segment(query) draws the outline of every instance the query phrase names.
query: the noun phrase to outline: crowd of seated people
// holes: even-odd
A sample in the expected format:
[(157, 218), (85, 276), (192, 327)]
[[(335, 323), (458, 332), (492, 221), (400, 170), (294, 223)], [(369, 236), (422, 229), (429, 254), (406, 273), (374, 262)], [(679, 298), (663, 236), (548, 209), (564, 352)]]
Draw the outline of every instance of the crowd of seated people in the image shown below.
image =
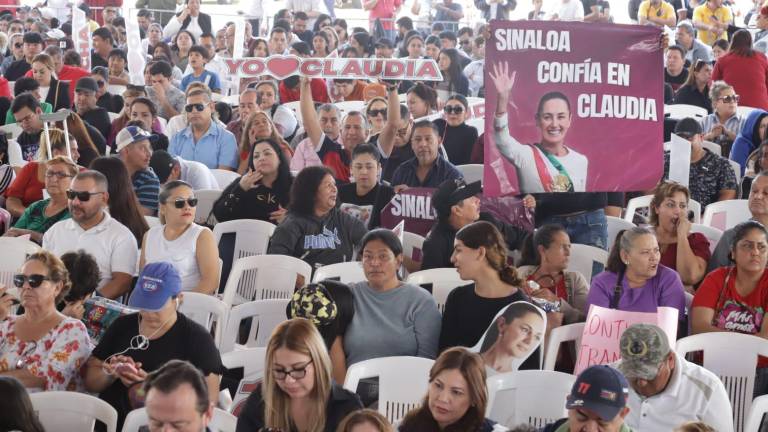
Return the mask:
[[(275, 225), (263, 253), (302, 259), (314, 274), (324, 266), (357, 261), (358, 281), (297, 279), (284, 321), (269, 331), (262, 381), (246, 399), (237, 424), (237, 431), (500, 431), (506, 428), (487, 417), (489, 376), (542, 367), (545, 341), (555, 328), (585, 321), (592, 305), (621, 311), (654, 313), (662, 306), (677, 311), (678, 336), (730, 330), (768, 339), (764, 314), (768, 306), (768, 157), (768, 7), (757, 3), (743, 15), (722, 0), (700, 0), (696, 6), (677, 0), (629, 1), (629, 18), (638, 24), (671, 29), (663, 54), (666, 103), (692, 105), (706, 114), (667, 120), (673, 133), (691, 144), (689, 185), (670, 181), (671, 153), (663, 154), (664, 174), (652, 191), (539, 194), (518, 197), (534, 226), (509, 221), (481, 202), (482, 182), (463, 179), (465, 165), (484, 162), (484, 133), (473, 125), (485, 95), (485, 47), (491, 36), (488, 21), (518, 14), (514, 0), (473, 0), (482, 21), (466, 23), (463, 3), (455, 0), (362, 1), (370, 21), (359, 27), (322, 10), (317, 0), (291, 0), (274, 17), (264, 18), (261, 5), (252, 10), (242, 42), (233, 22), (218, 28), (199, 0), (186, 0), (177, 11), (158, 11), (154, 1), (139, 0), (138, 24), (145, 67), (140, 83), (129, 72), (125, 19), (109, 8), (95, 12), (85, 5), (94, 44), (88, 71), (74, 47), (71, 23), (52, 21), (46, 8), (0, 8), (0, 122), (10, 134), (0, 137), (0, 202), (11, 218), (4, 225), (4, 237), (28, 239), (42, 247), (13, 271), (12, 286), (0, 286), (0, 386), (2, 390), (0, 429), (42, 431), (27, 393), (52, 390), (87, 392), (109, 403), (117, 411), (119, 428), (132, 410), (145, 406), (151, 431), (184, 422), (204, 431), (222, 402), (218, 391), (234, 373), (223, 366), (218, 329), (207, 328), (185, 309), (185, 298), (220, 297), (236, 258), (214, 231), (216, 223), (253, 220)], [(620, 362), (583, 370), (566, 402), (568, 417), (545, 427), (544, 431), (734, 430), (726, 390), (713, 373), (675, 353), (667, 334), (656, 326), (638, 325), (623, 332)], [(240, 77), (224, 61), (240, 52), (249, 57), (271, 56), (433, 59), (444, 80), (431, 82), (293, 77)], [(358, 363), (394, 355), (433, 359), (425, 398), (394, 426), (374, 410), (380, 384), (363, 378), (355, 393), (342, 387), (348, 369)], [(395, 196), (415, 188), (429, 188), (435, 213), (417, 256), (381, 214)], [(615, 23), (607, 1), (560, 0), (552, 11), (534, 0), (528, 19)], [(693, 209), (743, 197), (749, 210), (715, 241), (694, 226)], [(453, 268), (463, 281), (443, 299), (408, 280), (409, 273)], [(630, 197), (651, 195), (646, 220), (608, 239), (609, 216), (620, 216)], [(571, 265), (572, 242), (609, 251), (603, 271), (576, 271)], [(104, 303), (121, 315), (95, 331), (91, 309)], [(768, 394), (768, 364), (762, 356), (757, 363), (755, 396)], [(567, 351), (557, 358), (557, 369), (572, 372), (576, 354)], [(44, 114), (70, 110), (54, 123)], [(219, 191), (216, 199), (203, 203), (209, 191)], [(638, 354), (633, 343), (650, 348)]]

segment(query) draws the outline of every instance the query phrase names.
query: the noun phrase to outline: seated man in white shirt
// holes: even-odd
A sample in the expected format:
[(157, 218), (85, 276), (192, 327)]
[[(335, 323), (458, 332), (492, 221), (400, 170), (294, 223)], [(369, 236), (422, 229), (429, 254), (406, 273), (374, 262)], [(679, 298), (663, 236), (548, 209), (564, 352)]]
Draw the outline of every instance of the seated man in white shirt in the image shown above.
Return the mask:
[(92, 255), (96, 260), (102, 277), (97, 289), (98, 294), (104, 297), (115, 299), (128, 292), (131, 286), (132, 277), (136, 272), (138, 249), (135, 237), (128, 228), (112, 218), (106, 210), (109, 198), (107, 177), (96, 171), (84, 171), (75, 176), (67, 193), (69, 211), (72, 218), (55, 223), (43, 236), (43, 248), (60, 256), (67, 252), (82, 250)]
[(150, 162), (150, 166), (158, 177), (161, 185), (174, 180), (181, 180), (190, 184), (195, 191), (205, 189), (220, 189), (217, 181), (208, 167), (199, 162), (185, 160), (179, 157), (176, 157), (163, 150), (153, 152)]
[(630, 411), (624, 422), (635, 432), (671, 431), (684, 422), (693, 420), (703, 422), (719, 432), (733, 432), (733, 422), (732, 411), (728, 395), (721, 381), (716, 375), (702, 367), (688, 361), (671, 350), (667, 337), (663, 330), (657, 326), (648, 324), (635, 324), (626, 329), (620, 338), (621, 360), (616, 367), (624, 374), (630, 385), (630, 391), (628, 403)]

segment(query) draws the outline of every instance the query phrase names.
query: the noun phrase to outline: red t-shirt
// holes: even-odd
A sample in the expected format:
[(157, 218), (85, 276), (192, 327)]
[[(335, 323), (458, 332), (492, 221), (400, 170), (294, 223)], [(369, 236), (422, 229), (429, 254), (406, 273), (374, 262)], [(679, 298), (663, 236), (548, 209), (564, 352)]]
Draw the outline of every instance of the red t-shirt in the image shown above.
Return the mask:
[(39, 162), (29, 162), (20, 170), (17, 176), (6, 190), (6, 197), (14, 197), (20, 199), (25, 207), (26, 207), (37, 201), (41, 200), (44, 197), (42, 192), (45, 187), (44, 183), (39, 181), (37, 174)]
[(9, 99), (13, 99), (13, 97), (10, 90), (9, 81), (4, 77), (0, 76), (0, 97), (4, 97)]
[[(764, 272), (755, 289), (747, 296), (740, 295), (735, 289), (736, 273), (735, 267), (721, 267), (708, 274), (704, 279), (695, 294), (691, 308), (700, 307), (710, 308), (715, 311), (713, 325), (726, 331), (748, 334), (755, 334), (759, 332), (763, 325), (765, 314), (768, 309), (768, 269)], [(768, 367), (768, 358), (760, 357), (758, 367)], [(729, 276), (727, 286), (724, 281), (732, 268), (733, 273)]]
[(712, 74), (712, 81), (722, 80), (733, 86), (735, 91), (740, 97), (739, 105), (768, 110), (768, 58), (756, 51), (750, 58), (731, 53), (722, 56), (715, 64)]
[[(310, 84), (313, 101), (320, 103), (329, 103), (330, 101), (324, 80), (317, 78), (312, 78)], [(298, 86), (294, 89), (289, 89), (282, 80), (279, 85), (279, 91), (280, 103), (286, 103), (300, 100), (300, 91)]]
[[(711, 254), (709, 241), (702, 233), (690, 233), (687, 238), (695, 256), (702, 258), (706, 262), (710, 261)], [(676, 265), (677, 243), (668, 244), (665, 251), (661, 254), (660, 263), (665, 266), (670, 268), (676, 271)]]

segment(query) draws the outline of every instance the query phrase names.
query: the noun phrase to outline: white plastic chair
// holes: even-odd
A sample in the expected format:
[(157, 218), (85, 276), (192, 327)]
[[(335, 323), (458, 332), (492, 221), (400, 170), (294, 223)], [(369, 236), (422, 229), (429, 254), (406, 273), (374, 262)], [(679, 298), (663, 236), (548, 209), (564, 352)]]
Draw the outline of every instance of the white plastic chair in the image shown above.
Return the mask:
[(234, 260), (242, 257), (266, 254), (270, 238), (274, 232), (276, 227), (274, 224), (264, 221), (252, 219), (245, 219), (241, 220), (235, 220), (217, 223), (214, 227), (213, 232), (215, 238), (216, 244), (219, 244), (224, 234), (231, 233), (235, 233), (235, 241), (233, 257)]
[(291, 297), (296, 286), (297, 276), (303, 277), (304, 281), (310, 281), (312, 270), (309, 264), (299, 259), (284, 255), (258, 255), (243, 257), (235, 260), (225, 286), (222, 300), (229, 305), (235, 305), (255, 300), (282, 298), (286, 299)]
[[(228, 319), (220, 348), (221, 354), (253, 347), (262, 347), (266, 346), (272, 332), (276, 326), (287, 319), (286, 310), (290, 298), (258, 300), (240, 304), (231, 308), (228, 314)], [(245, 345), (239, 343), (240, 328), (242, 321), (248, 318), (252, 319)]]
[(92, 431), (97, 419), (105, 424), (108, 432), (116, 432), (118, 415), (115, 409), (106, 402), (94, 396), (79, 392), (57, 391), (47, 391), (29, 394), (30, 399), (40, 421), (45, 429), (49, 431)]
[(33, 242), (19, 238), (9, 237), (0, 237), (0, 284), (4, 284), (7, 287), (13, 287), (12, 280), (15, 273), (19, 271), (28, 255), (40, 250), (40, 246)]
[[(219, 408), (214, 408), (213, 416), (208, 426), (209, 430), (216, 432), (235, 432), (237, 422), (237, 418), (233, 415)], [(128, 413), (121, 432), (138, 432), (140, 428), (149, 424), (148, 416), (145, 408), (139, 408)]]
[(236, 179), (237, 179), (241, 176), (237, 172), (221, 169), (210, 169), (211, 172), (216, 180), (218, 184), (220, 189), (224, 189), (231, 183)]
[[(739, 163), (730, 159), (727, 159), (731, 167), (734, 172), (736, 179), (737, 188), (740, 187), (741, 183), (741, 167)], [(737, 189), (737, 193), (739, 192)]]
[(748, 207), (748, 200), (744, 199), (738, 199), (736, 200), (728, 200), (715, 202), (710, 204), (705, 208), (703, 218), (701, 223), (724, 231), (733, 227), (739, 223), (746, 221), (752, 217)]
[(378, 411), (387, 418), (389, 422), (394, 424), (413, 408), (420, 405), (428, 389), (429, 381), (429, 372), (434, 362), (433, 360), (417, 357), (397, 356), (372, 359), (353, 364), (348, 369), (344, 384), (344, 388), (352, 392), (356, 391), (360, 380), (366, 378), (379, 377)]
[(312, 281), (314, 282), (318, 282), (325, 279), (336, 279), (343, 283), (347, 284), (366, 280), (361, 261), (351, 261), (347, 262), (337, 263), (323, 266), (316, 269), (314, 273)]
[(412, 260), (416, 262), (421, 262), (423, 259), (422, 253), (423, 249), (423, 243), (425, 238), (421, 235), (406, 231), (404, 231), (403, 236), (403, 251), (404, 255), (408, 257)]
[(161, 222), (159, 218), (154, 216), (145, 215), (144, 217), (150, 229), (154, 227), (162, 225), (161, 224)]
[(552, 329), (546, 341), (543, 370), (554, 371), (559, 350), (564, 343), (574, 341), (577, 349), (580, 343), (584, 327), (584, 323), (580, 322), (556, 327)]
[(257, 384), (263, 380), (266, 351), (266, 347), (254, 347), (228, 352), (221, 355), (222, 364), (228, 369), (243, 368), (243, 377), (238, 385), (238, 390), (236, 394), (232, 396), (232, 403), (227, 411), (239, 417), (242, 406), (252, 391), (256, 390)]
[(728, 332), (711, 332), (689, 336), (676, 341), (675, 351), (680, 355), (684, 355), (690, 352), (703, 351), (703, 367), (709, 370), (718, 376), (724, 384), (729, 396), (733, 410), (735, 431), (742, 432), (745, 420), (752, 404), (756, 369), (758, 356), (768, 356), (768, 341), (757, 336)]
[(456, 167), (466, 182), (469, 183), (483, 180), (483, 164), (466, 164), (456, 166)]
[(586, 278), (587, 282), (591, 282), (595, 262), (600, 263), (604, 266), (606, 263), (609, 255), (607, 251), (603, 249), (588, 245), (578, 244), (572, 244), (569, 264), (566, 270), (579, 272)]
[[(624, 219), (632, 223), (636, 212), (639, 208), (647, 208), (650, 206), (653, 195), (647, 195), (633, 198), (628, 201), (624, 217)], [(688, 207), (694, 214), (693, 223), (701, 223), (701, 204), (695, 200), (689, 198)]]
[(698, 106), (683, 104), (674, 104), (670, 105), (665, 105), (664, 109), (665, 117), (679, 120), (688, 117), (699, 119), (706, 117), (708, 114), (707, 110)]
[(410, 274), (407, 279), (407, 282), (414, 285), (422, 285), (431, 284), (431, 291), (441, 313), (443, 312), (447, 298), (451, 291), (456, 288), (471, 283), (460, 278), (458, 271), (454, 268), (438, 268), (434, 269), (424, 270)]
[(300, 102), (298, 101), (295, 101), (291, 102), (283, 103), (282, 105), (294, 112), (299, 124), (303, 124), (302, 117), (300, 109)]
[(193, 191), (195, 196), (198, 200), (198, 204), (196, 210), (195, 223), (201, 224), (205, 224), (213, 208), (214, 203), (221, 195), (222, 191), (213, 189), (202, 189), (202, 190)]
[(713, 227), (707, 225), (699, 224), (691, 224), (690, 233), (700, 233), (704, 235), (709, 241), (710, 245), (710, 252), (713, 252), (723, 234), (723, 231)]
[[(15, 169), (18, 175), (18, 169), (26, 165), (28, 161), (24, 160), (21, 148), (16, 139), (9, 139), (8, 142), (8, 153), (9, 165)], [(47, 192), (45, 189), (42, 190)]]
[(20, 134), (22, 130), (21, 126), (17, 123), (11, 123), (13, 124), (3, 125), (5, 126), (0, 126), (0, 131), (2, 131), (2, 133), (10, 133), (11, 135), (11, 139), (17, 139)]
[(723, 155), (722, 154), (722, 148), (720, 145), (713, 142), (704, 140), (702, 143), (703, 148), (710, 150), (710, 151), (719, 156)]
[(736, 112), (738, 116), (744, 118), (749, 115), (752, 111), (756, 109), (757, 108), (746, 106), (737, 106)]
[(112, 122), (120, 116), (120, 113), (108, 112), (108, 116), (111, 123)]
[(606, 216), (607, 221), (608, 241), (608, 249), (610, 250), (619, 231), (623, 230), (630, 229), (636, 226), (635, 224), (630, 221), (620, 218), (612, 216)]
[(194, 292), (184, 292), (183, 297), (179, 309), (183, 314), (192, 320), (201, 325), (210, 331), (215, 323), (214, 340), (217, 347), (220, 347), (223, 333), (228, 321), (228, 315), (229, 309), (228, 305), (216, 297), (211, 295)]
[(554, 371), (540, 370), (523, 370), (490, 376), (487, 380), (488, 394), (488, 403), (485, 417), (511, 428), (520, 424), (528, 424), (538, 428), (567, 416), (564, 402), (572, 387), (576, 377), (572, 375)]
[(744, 427), (744, 432), (759, 432), (762, 419), (765, 414), (768, 414), (768, 395), (763, 395), (753, 399), (752, 404), (749, 410)]
[(470, 126), (475, 127), (477, 130), (478, 136), (482, 135), (484, 133), (485, 129), (485, 118), (483, 117), (475, 117), (477, 118), (472, 118), (465, 121), (466, 124)]

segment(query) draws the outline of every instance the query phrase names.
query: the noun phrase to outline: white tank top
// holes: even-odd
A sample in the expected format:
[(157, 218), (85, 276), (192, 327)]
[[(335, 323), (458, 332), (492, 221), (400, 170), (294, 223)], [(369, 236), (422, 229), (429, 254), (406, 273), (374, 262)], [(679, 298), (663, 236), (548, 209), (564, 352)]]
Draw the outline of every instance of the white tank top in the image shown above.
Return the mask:
[(196, 288), (200, 280), (200, 270), (196, 258), (196, 242), (201, 232), (209, 229), (193, 223), (179, 238), (171, 241), (164, 238), (164, 225), (152, 227), (148, 232), (144, 250), (146, 263), (158, 262), (163, 261), (173, 264), (182, 279), (182, 291), (190, 291)]

